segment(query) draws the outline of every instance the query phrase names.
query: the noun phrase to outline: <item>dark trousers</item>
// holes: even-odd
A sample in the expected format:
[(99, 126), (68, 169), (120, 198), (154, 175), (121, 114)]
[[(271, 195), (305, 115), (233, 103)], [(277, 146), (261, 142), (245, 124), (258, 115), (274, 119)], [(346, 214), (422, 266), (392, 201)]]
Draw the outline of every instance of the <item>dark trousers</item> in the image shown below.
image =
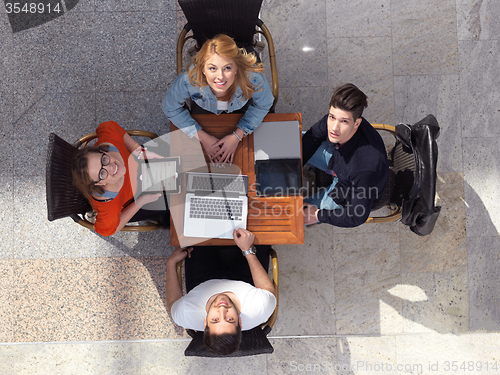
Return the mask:
[[(190, 257), (185, 257), (185, 271), (186, 287), (188, 292), (199, 284), (212, 279), (224, 279), (244, 281), (252, 285), (254, 285), (249, 266), (247, 261), (243, 255), (241, 250), (236, 246), (200, 246), (194, 248)], [(268, 271), (270, 245), (257, 245), (257, 256), (264, 269)]]
[[(157, 210), (139, 209), (137, 213), (130, 219), (130, 222), (135, 222), (145, 220), (159, 220), (166, 225), (169, 224), (170, 216), (170, 212), (167, 205), (167, 210)], [(158, 198), (162, 200), (162, 197)]]

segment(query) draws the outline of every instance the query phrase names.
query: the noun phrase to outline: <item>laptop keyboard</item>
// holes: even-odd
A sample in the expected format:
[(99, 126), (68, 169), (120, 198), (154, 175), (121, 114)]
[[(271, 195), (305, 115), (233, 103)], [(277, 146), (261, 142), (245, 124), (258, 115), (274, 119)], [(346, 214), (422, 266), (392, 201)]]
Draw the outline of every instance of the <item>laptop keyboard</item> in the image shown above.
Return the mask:
[(192, 197), (190, 198), (190, 217), (193, 218), (209, 219), (232, 220), (242, 220), (243, 205), (243, 201), (235, 199), (193, 197)]
[(231, 176), (226, 177), (218, 176), (211, 176), (207, 175), (203, 176), (195, 175), (193, 178), (192, 187), (194, 190), (211, 191), (216, 191), (235, 192), (244, 194), (246, 191), (246, 184), (244, 179), (239, 177)]

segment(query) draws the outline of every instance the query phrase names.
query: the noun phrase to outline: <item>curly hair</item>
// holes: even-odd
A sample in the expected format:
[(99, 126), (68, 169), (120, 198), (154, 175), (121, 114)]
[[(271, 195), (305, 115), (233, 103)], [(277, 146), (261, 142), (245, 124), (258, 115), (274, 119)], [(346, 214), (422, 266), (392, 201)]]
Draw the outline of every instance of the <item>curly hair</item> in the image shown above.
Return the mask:
[(96, 193), (102, 195), (105, 191), (102, 186), (96, 185), (96, 181), (92, 180), (88, 172), (88, 155), (92, 153), (101, 154), (102, 151), (106, 152), (110, 149), (108, 145), (102, 145), (100, 146), (89, 146), (78, 150), (75, 154), (72, 161), (72, 182), (75, 187), (90, 201), (92, 197), (92, 193)]
[(240, 324), (236, 324), (236, 332), (232, 334), (226, 333), (220, 335), (210, 334), (209, 326), (207, 324), (204, 331), (203, 338), (203, 342), (205, 346), (210, 352), (221, 355), (228, 355), (238, 350), (241, 342), (242, 336)]
[(195, 58), (194, 63), (188, 70), (188, 75), (191, 85), (201, 87), (209, 85), (203, 73), (203, 71), (206, 61), (215, 54), (225, 58), (233, 59), (237, 67), (237, 71), (233, 85), (228, 89), (224, 100), (230, 100), (234, 94), (238, 85), (241, 89), (245, 100), (249, 100), (255, 91), (262, 90), (252, 85), (248, 77), (248, 72), (263, 72), (264, 70), (262, 63), (257, 63), (257, 58), (254, 54), (250, 54), (243, 48), (239, 49), (232, 38), (224, 34), (220, 34), (206, 41)]

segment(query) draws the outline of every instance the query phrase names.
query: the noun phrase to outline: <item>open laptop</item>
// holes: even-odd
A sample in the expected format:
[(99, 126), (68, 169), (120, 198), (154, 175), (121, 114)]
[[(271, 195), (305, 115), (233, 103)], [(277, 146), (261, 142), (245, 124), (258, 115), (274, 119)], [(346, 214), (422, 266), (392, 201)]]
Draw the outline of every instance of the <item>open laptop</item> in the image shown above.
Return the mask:
[(269, 196), (281, 196), (298, 195), (302, 194), (301, 132), (299, 122), (295, 120), (293, 121), (264, 122), (253, 132), (254, 144), (255, 167), (256, 177), (256, 191), (258, 195)]
[(248, 209), (248, 176), (243, 175), (190, 172), (186, 172), (186, 194), (184, 218), (184, 237), (222, 238), (233, 239), (233, 229), (242, 228), (246, 229)]

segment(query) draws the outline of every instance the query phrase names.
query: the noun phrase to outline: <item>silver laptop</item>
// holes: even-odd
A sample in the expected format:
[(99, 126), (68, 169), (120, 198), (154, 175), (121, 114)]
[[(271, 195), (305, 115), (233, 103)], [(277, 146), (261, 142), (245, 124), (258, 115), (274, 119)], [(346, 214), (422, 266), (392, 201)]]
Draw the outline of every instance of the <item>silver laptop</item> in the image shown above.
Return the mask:
[[(253, 132), (255, 161), (263, 160), (282, 159), (301, 159), (301, 140), (300, 125), (298, 121), (294, 120), (292, 121), (262, 122)], [(279, 142), (275, 141), (279, 138)]]
[[(255, 190), (259, 196), (277, 196), (302, 195), (302, 171), (301, 148), (301, 139), (300, 124), (296, 119), (292, 121), (264, 122), (253, 132), (256, 181)], [(275, 141), (279, 138), (279, 142)]]
[(233, 229), (242, 228), (246, 229), (248, 209), (248, 176), (244, 175), (208, 173), (186, 172), (186, 196), (184, 218), (184, 237), (222, 238), (233, 239)]

